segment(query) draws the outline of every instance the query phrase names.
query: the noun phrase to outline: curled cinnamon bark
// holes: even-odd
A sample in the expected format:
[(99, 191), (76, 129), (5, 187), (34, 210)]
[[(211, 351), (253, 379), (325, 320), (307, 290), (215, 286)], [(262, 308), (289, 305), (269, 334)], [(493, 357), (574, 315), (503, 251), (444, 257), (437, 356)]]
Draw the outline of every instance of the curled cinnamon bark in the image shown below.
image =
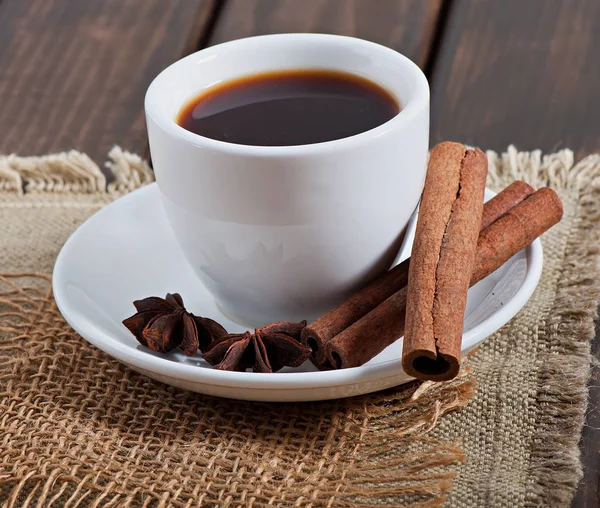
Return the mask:
[[(311, 362), (321, 370), (339, 368), (338, 364), (333, 366), (326, 353), (326, 344), (394, 294), (407, 285), (409, 260), (406, 260), (382, 275), (338, 306), (310, 324), (303, 330), (302, 337), (303, 344), (310, 346), (313, 352)], [(514, 206), (533, 192), (533, 188), (525, 182), (516, 181), (498, 194), (484, 205), (482, 217), (482, 229), (496, 220)], [(376, 344), (380, 336), (373, 335), (372, 343), (367, 346), (376, 349)], [(393, 331), (380, 330), (384, 337)], [(405, 301), (401, 301), (401, 306), (405, 306)], [(382, 324), (378, 321), (378, 326), (388, 326)], [(401, 329), (403, 330), (404, 324), (402, 320)]]
[(340, 333), (359, 319), (364, 316), (397, 291), (407, 284), (408, 278), (409, 261), (405, 260), (356, 293), (336, 308), (320, 317), (302, 332), (302, 343), (312, 349), (311, 362), (321, 370), (336, 368), (327, 358), (325, 346), (327, 341)]
[(332, 338), (325, 345), (325, 352), (332, 369), (336, 369), (356, 367), (364, 364), (381, 352), (388, 346), (404, 335), (406, 308), (407, 286), (404, 286), (366, 315)]
[(486, 228), (511, 209), (535, 192), (535, 188), (523, 181), (515, 181), (487, 202), (485, 203), (482, 215), (481, 230)]
[(471, 278), (471, 285), (477, 283), (503, 264), (515, 254), (531, 243), (546, 230), (561, 220), (563, 213), (563, 208), (561, 200), (555, 191), (547, 187), (540, 189), (525, 199), (515, 207), (504, 214), (481, 233), (478, 240), (474, 269)]
[(487, 158), (481, 150), (469, 150), (459, 143), (444, 142), (434, 147), (431, 153), (416, 229), (410, 264), (406, 306), (406, 317), (402, 366), (409, 375), (434, 380), (445, 380), (455, 378), (460, 368), (462, 331), (468, 290), (482, 218), (483, 202), (487, 172)]
[[(509, 211), (479, 234), (473, 273), (470, 282), (471, 286), (478, 282), (499, 268), (508, 260), (559, 221), (562, 216), (562, 204), (557, 194), (552, 189), (542, 188)], [(404, 286), (367, 314), (326, 343), (326, 352), (336, 368), (347, 368), (362, 365), (378, 354), (404, 334), (407, 287)]]

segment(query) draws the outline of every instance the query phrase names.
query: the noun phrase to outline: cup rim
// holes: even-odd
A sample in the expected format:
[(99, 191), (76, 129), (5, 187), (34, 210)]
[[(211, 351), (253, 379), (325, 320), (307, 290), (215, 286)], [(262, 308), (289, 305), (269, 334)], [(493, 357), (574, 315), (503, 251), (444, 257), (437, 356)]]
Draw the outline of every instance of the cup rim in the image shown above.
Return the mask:
[[(233, 40), (205, 48), (176, 61), (167, 67), (154, 78), (147, 90), (144, 103), (146, 116), (172, 137), (178, 138), (198, 147), (230, 154), (256, 156), (307, 155), (317, 153), (332, 152), (362, 145), (407, 125), (429, 104), (429, 84), (423, 72), (412, 60), (397, 51), (377, 43), (353, 37), (330, 34), (308, 33), (285, 33), (254, 36)], [(329, 42), (337, 40), (351, 47), (362, 47), (396, 59), (404, 68), (415, 83), (415, 89), (410, 99), (401, 105), (401, 109), (393, 118), (374, 128), (348, 137), (317, 143), (299, 145), (267, 146), (238, 144), (212, 139), (189, 131), (181, 126), (160, 107), (161, 100), (159, 87), (175, 68), (197, 63), (198, 57), (206, 56), (209, 60), (212, 53), (225, 50), (229, 51), (243, 45), (271, 40), (274, 44), (282, 40), (302, 42), (308, 39)], [(376, 83), (375, 79), (365, 76)]]

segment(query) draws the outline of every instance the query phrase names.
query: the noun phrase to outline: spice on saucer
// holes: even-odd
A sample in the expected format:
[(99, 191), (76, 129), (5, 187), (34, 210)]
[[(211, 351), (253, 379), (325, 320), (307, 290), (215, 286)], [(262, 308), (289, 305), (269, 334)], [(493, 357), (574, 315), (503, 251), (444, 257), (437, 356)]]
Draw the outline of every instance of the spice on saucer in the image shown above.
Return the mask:
[[(213, 368), (231, 371), (244, 371), (248, 369), (263, 373), (276, 372), (285, 366), (297, 367), (309, 358), (320, 369), (340, 369), (363, 365), (404, 334), (407, 314), (408, 279), (411, 262), (409, 258), (365, 287), (339, 306), (307, 326), (305, 321), (299, 323), (277, 322), (250, 332), (229, 335), (224, 328), (213, 320), (196, 316), (186, 311), (179, 294), (167, 294), (165, 299), (153, 297), (134, 302), (138, 313), (122, 322), (142, 344), (156, 351), (166, 352), (178, 347), (186, 354), (193, 355), (199, 348)], [(456, 227), (467, 224), (471, 230), (479, 230), (471, 274), (466, 283), (471, 286), (493, 272), (560, 220), (564, 211), (557, 193), (547, 187), (536, 191), (525, 182), (515, 182), (481, 207), (466, 210), (463, 219), (455, 217), (455, 224), (446, 221), (442, 230), (444, 234), (437, 250), (442, 253), (453, 245), (460, 250), (465, 235)], [(415, 341), (405, 340), (403, 351), (403, 368), (410, 374), (420, 379), (446, 380), (456, 372), (452, 362), (435, 362), (435, 369), (431, 369), (431, 362), (423, 362), (422, 331), (418, 328)], [(460, 264), (453, 269), (444, 270), (450, 280), (466, 268)], [(454, 325), (461, 326), (462, 312), (450, 313)], [(482, 152), (465, 150), (461, 153), (473, 152), (476, 164), (483, 164)], [(442, 154), (440, 164), (453, 164), (449, 154)], [(447, 315), (438, 325), (438, 330), (446, 330), (448, 322)], [(418, 305), (418, 312), (426, 314), (436, 309)], [(453, 356), (457, 364), (460, 360), (460, 342)], [(469, 193), (469, 186), (461, 183), (459, 193)], [(416, 236), (423, 236), (422, 228), (417, 227)], [(434, 281), (440, 278), (436, 266)], [(438, 353), (437, 341), (431, 347)], [(422, 206), (421, 213), (427, 214), (426, 207)], [(452, 205), (451, 213), (458, 207)]]
[(535, 192), (535, 188), (523, 181), (514, 181), (508, 186), (484, 204), (482, 215), (481, 230), (486, 228), (506, 213)]
[(462, 335), (467, 296), (481, 226), (487, 167), (487, 157), (480, 149), (468, 149), (460, 143), (444, 142), (435, 146), (431, 152), (416, 228), (409, 269), (402, 365), (407, 374), (431, 380), (448, 380), (456, 377), (460, 369)]
[[(562, 204), (557, 194), (552, 189), (542, 188), (520, 203), (480, 233), (473, 271), (470, 282), (472, 286), (499, 268), (509, 259), (558, 222), (562, 215)], [(367, 314), (353, 323), (337, 335), (324, 342), (325, 353), (334, 368), (347, 368), (362, 365), (374, 357), (404, 334), (406, 307), (407, 286), (404, 286)], [(429, 379), (426, 374), (417, 374), (418, 379)], [(409, 349), (403, 348), (403, 355), (410, 353)]]
[[(302, 342), (312, 348), (311, 360), (320, 370), (357, 367), (366, 363), (403, 335), (405, 331), (408, 271), (411, 261), (409, 258), (366, 286), (337, 307), (311, 323), (302, 332)], [(469, 285), (473, 285), (499, 268), (514, 255), (527, 246), (561, 219), (563, 211), (560, 199), (552, 189), (544, 188), (537, 191), (524, 182), (514, 182), (484, 205), (476, 253)], [(414, 360), (420, 356), (405, 345), (403, 352), (406, 361), (414, 365)], [(420, 379), (431, 379), (431, 373), (416, 372), (414, 368), (411, 373)]]
[(230, 334), (219, 341), (210, 349), (204, 352), (204, 357), (215, 369), (233, 371), (244, 371), (250, 368), (255, 372), (264, 373), (276, 372), (284, 367), (298, 367), (307, 360), (311, 353), (311, 349), (300, 342), (301, 333), (306, 324), (306, 320), (299, 323), (280, 321), (255, 330), (254, 333), (248, 332), (237, 334)]
[(227, 334), (226, 330), (219, 324), (213, 320), (196, 316), (185, 309), (181, 296), (177, 293), (172, 294), (168, 293), (164, 299), (157, 297), (150, 297), (132, 302), (138, 312), (132, 316), (124, 320), (123, 323), (142, 345), (158, 352), (168, 352), (178, 347), (188, 356), (194, 355), (199, 348), (203, 352)]
[[(326, 353), (327, 349), (333, 350), (337, 348), (325, 346), (336, 337), (344, 338), (344, 344), (349, 334), (343, 332), (373, 311), (386, 300), (391, 299), (386, 304), (391, 313), (392, 302), (399, 304), (400, 314), (404, 311), (405, 300), (392, 299), (393, 295), (405, 289), (408, 279), (409, 260), (405, 260), (353, 295), (346, 301), (308, 325), (302, 332), (302, 342), (312, 347), (313, 352), (311, 358), (312, 363), (321, 370), (357, 366), (369, 360), (390, 344), (390, 339), (394, 341), (404, 333), (404, 321), (400, 324), (397, 318), (393, 323), (389, 323), (388, 314), (384, 316), (387, 320), (370, 319), (369, 323), (376, 327), (370, 332), (369, 340), (362, 344), (358, 350), (354, 348), (344, 348), (345, 362), (338, 358), (333, 364)], [(482, 216), (482, 230), (491, 224), (534, 192), (534, 188), (522, 181), (515, 181), (489, 201), (484, 204)], [(353, 361), (348, 364), (347, 360), (351, 354)], [(401, 329), (394, 339), (395, 329)]]

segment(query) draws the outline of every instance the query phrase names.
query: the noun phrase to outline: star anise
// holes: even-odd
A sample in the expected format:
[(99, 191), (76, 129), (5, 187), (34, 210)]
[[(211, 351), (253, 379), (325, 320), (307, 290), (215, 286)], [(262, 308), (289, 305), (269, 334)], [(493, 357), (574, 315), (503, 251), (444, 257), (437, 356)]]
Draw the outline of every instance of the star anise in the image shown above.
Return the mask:
[(251, 367), (254, 372), (270, 373), (277, 371), (286, 366), (297, 367), (307, 360), (311, 353), (311, 349), (300, 342), (301, 331), (306, 325), (306, 321), (299, 323), (281, 321), (271, 324), (259, 329), (255, 329), (254, 333), (248, 332), (237, 334), (230, 334), (224, 337), (211, 348), (204, 352), (204, 358), (217, 369), (235, 371), (244, 371)]
[(226, 330), (216, 322), (210, 319), (196, 316), (185, 309), (181, 296), (177, 293), (172, 294), (168, 293), (164, 299), (157, 297), (150, 297), (132, 302), (138, 312), (122, 322), (142, 345), (149, 347), (152, 351), (168, 352), (178, 347), (188, 356), (194, 355), (199, 348), (202, 352), (209, 348), (227, 334)]

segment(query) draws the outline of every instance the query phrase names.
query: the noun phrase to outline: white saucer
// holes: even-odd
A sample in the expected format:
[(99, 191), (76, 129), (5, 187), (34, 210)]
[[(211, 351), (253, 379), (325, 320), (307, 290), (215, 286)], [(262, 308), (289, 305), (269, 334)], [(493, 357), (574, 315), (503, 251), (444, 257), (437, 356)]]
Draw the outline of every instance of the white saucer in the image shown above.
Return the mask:
[[(346, 397), (372, 392), (404, 383), (411, 379), (401, 370), (401, 339), (393, 344), (365, 365), (357, 368), (320, 372), (307, 362), (301, 367), (270, 374), (213, 370), (199, 355), (191, 358), (177, 352), (166, 354), (154, 353), (140, 345), (122, 324), (122, 320), (135, 312), (131, 301), (153, 295), (164, 297), (167, 292), (180, 292), (187, 308), (195, 314), (212, 318), (219, 322), (230, 332), (239, 332), (245, 329), (221, 314), (210, 295), (200, 283), (180, 252), (167, 223), (156, 184), (151, 184), (120, 199), (98, 212), (73, 233), (58, 256), (53, 275), (54, 294), (58, 307), (69, 324), (86, 340), (133, 369), (167, 384), (202, 393), (230, 398), (267, 401), (294, 401), (319, 400)], [(542, 269), (542, 246), (537, 239), (531, 246), (515, 256), (499, 270), (469, 290), (462, 352), (468, 352), (512, 318), (525, 304), (537, 285)], [(414, 235), (414, 216), (398, 260), (408, 256)], [(486, 191), (486, 200), (494, 194)]]

